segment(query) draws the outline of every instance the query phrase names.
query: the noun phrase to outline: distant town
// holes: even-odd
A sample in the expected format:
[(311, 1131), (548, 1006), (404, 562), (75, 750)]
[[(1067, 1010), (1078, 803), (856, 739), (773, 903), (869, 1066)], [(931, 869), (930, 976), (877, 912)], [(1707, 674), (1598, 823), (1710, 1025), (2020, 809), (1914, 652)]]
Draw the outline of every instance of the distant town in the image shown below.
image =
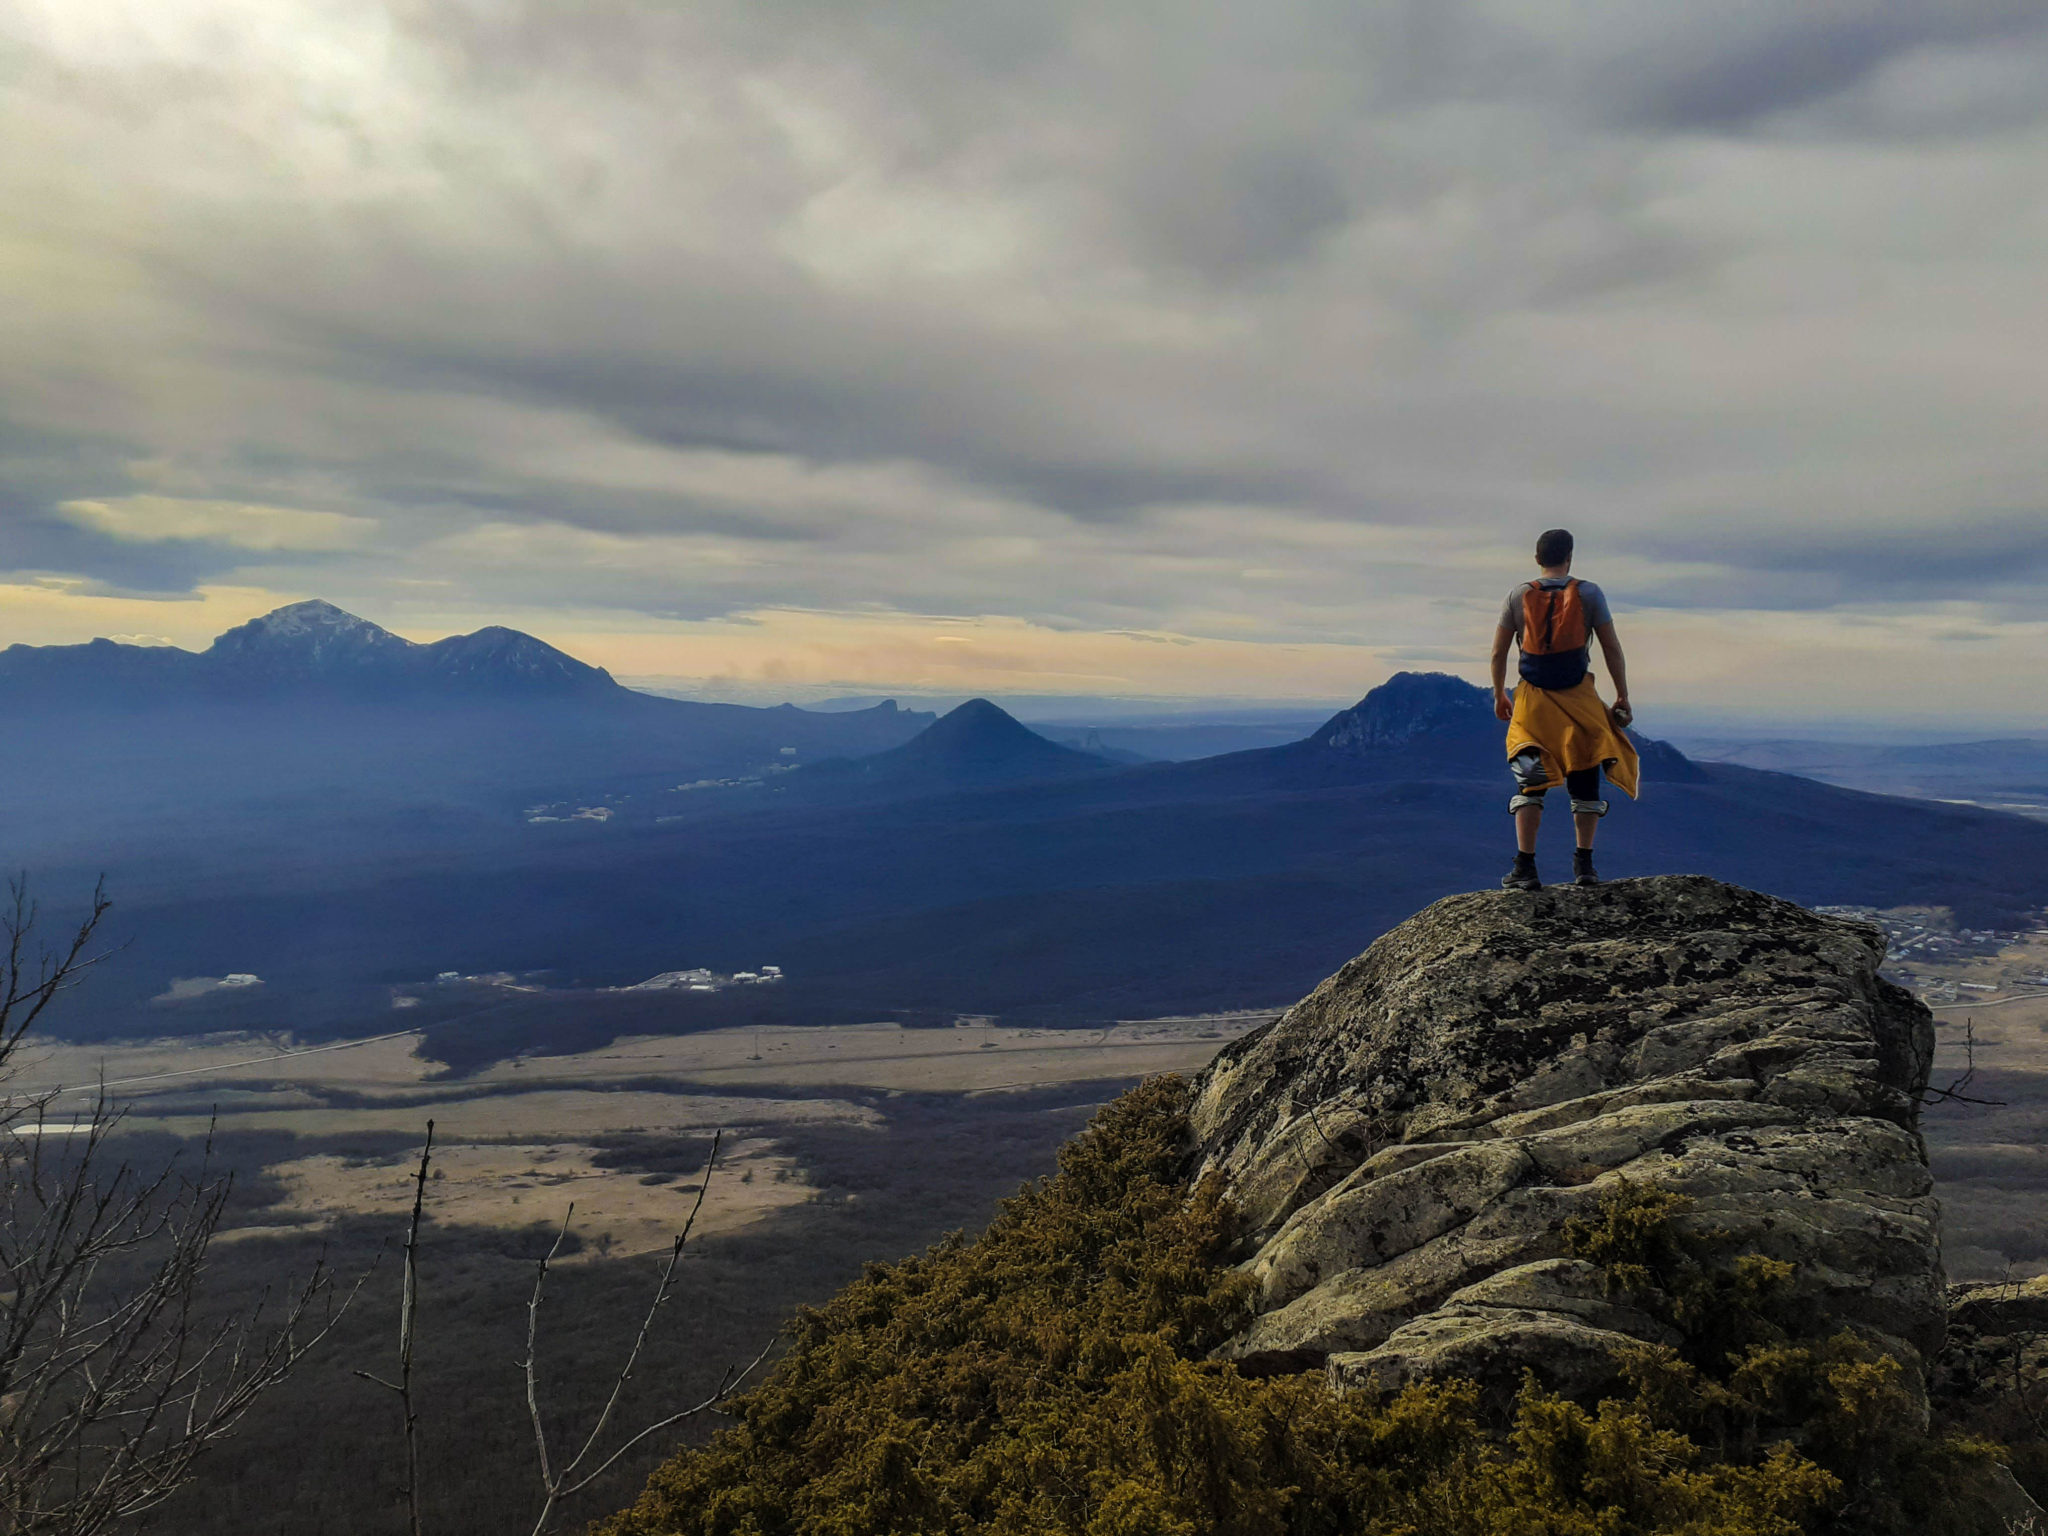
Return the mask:
[(771, 984), (783, 980), (783, 970), (777, 965), (763, 965), (758, 970), (742, 971), (724, 975), (700, 968), (662, 973), (639, 983), (620, 988), (606, 990), (635, 991), (685, 990), (695, 992), (712, 992), (726, 987)]
[[(701, 968), (664, 972), (638, 983), (597, 989), (608, 992), (681, 991), (712, 992), (735, 986), (766, 985), (782, 982), (785, 974), (779, 965), (763, 965), (756, 969), (724, 974)], [(529, 977), (507, 972), (468, 974), (453, 970), (440, 973), (435, 977), (435, 985), (481, 985), (516, 991), (542, 991), (544, 987)], [(396, 1006), (410, 1006), (417, 1003), (417, 997), (401, 993)]]
[[(2040, 941), (2048, 938), (2048, 925), (2008, 931), (1956, 927), (1946, 908), (1901, 908), (1882, 910), (1867, 906), (1835, 905), (1816, 908), (1822, 913), (1871, 923), (1884, 931), (1890, 944), (1884, 974), (1934, 1005), (2014, 995), (2033, 989), (2048, 989), (2048, 965), (2040, 964)], [(2003, 961), (2003, 965), (1970, 964)]]

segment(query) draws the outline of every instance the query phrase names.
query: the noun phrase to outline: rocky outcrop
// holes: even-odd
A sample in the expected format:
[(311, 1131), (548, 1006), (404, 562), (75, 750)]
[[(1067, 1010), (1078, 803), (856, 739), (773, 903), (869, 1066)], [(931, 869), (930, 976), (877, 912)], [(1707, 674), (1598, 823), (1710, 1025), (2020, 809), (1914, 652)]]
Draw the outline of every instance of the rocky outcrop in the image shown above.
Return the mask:
[(1634, 1340), (1669, 1340), (1669, 1327), (1567, 1251), (1563, 1228), (1625, 1180), (1672, 1190), (1691, 1202), (1679, 1221), (1702, 1251), (1791, 1261), (1796, 1303), (1818, 1328), (1852, 1327), (1923, 1373), (1944, 1338), (1945, 1300), (1930, 1176), (1915, 1121), (1934, 1043), (1930, 1014), (1906, 992), (1877, 976), (1885, 942), (1878, 930), (1697, 876), (1447, 898), (1386, 935), (1274, 1023), (1227, 1048), (1195, 1084), (1196, 1165), (1222, 1174), (1245, 1223), (1244, 1264), (1259, 1286), (1256, 1319), (1220, 1352), (1249, 1366), (1325, 1363), (1338, 1387), (1384, 1389), (1421, 1377), (1456, 1374), (1512, 1387), (1529, 1367), (1556, 1388), (1590, 1394), (1613, 1379), (1615, 1349)]

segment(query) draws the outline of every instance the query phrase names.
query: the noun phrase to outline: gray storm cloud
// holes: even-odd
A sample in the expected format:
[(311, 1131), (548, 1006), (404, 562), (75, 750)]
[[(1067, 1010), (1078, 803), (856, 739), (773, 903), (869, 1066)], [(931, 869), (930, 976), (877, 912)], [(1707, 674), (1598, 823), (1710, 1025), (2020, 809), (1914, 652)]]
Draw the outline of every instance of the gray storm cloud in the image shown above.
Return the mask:
[(2046, 384), (2038, 168), (2048, 143), (2048, 15), (2037, 5), (1246, 4), (1175, 6), (506, 5), (70, 0), (13, 9), (0, 33), (19, 63), (0, 116), (0, 191), (21, 215), (0, 245), (17, 303), (0, 322), (0, 498), (13, 568), (148, 596), (226, 581), (310, 591), (383, 612), (575, 609), (694, 621), (771, 606), (1009, 615), (1049, 626), (1426, 648), (1459, 641), (1541, 526), (1569, 523), (1641, 609), (1777, 612), (1974, 603), (1992, 628), (2029, 606), (2043, 573), (2038, 404)]

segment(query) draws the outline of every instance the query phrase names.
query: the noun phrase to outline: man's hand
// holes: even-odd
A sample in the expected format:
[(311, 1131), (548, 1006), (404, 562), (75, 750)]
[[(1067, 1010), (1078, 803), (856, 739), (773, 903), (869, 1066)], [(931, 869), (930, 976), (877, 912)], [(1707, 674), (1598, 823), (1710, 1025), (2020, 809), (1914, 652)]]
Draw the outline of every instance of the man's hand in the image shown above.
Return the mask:
[(1511, 721), (1512, 716), (1512, 701), (1506, 689), (1496, 688), (1494, 696), (1494, 708), (1497, 719), (1503, 722)]
[(1626, 697), (1617, 698), (1611, 712), (1617, 725), (1623, 728), (1631, 727), (1634, 718), (1632, 708)]

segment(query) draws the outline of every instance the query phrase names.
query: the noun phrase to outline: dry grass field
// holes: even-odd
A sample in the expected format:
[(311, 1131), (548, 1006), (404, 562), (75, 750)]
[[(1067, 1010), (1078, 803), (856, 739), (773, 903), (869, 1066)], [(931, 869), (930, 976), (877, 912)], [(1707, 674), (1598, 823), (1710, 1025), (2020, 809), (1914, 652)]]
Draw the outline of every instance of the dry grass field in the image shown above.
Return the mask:
[[(580, 1143), (456, 1142), (440, 1148), (433, 1159), (432, 1204), (438, 1220), (470, 1227), (523, 1228), (537, 1221), (567, 1220), (573, 1204), (575, 1228), (587, 1243), (561, 1261), (571, 1263), (665, 1251), (688, 1215), (702, 1182), (673, 1175), (637, 1176), (596, 1163), (596, 1149)], [(267, 1214), (279, 1220), (242, 1226), (223, 1234), (226, 1241), (271, 1235), (303, 1236), (308, 1221), (329, 1222), (351, 1216), (385, 1217), (402, 1224), (413, 1200), (417, 1158), (403, 1154), (370, 1159), (316, 1153), (272, 1164), (268, 1171), (285, 1195)], [(709, 1237), (746, 1226), (775, 1210), (802, 1203), (811, 1196), (795, 1159), (776, 1154), (772, 1140), (741, 1138), (727, 1143), (693, 1235)]]
[[(459, 1080), (417, 1055), (410, 1034), (297, 1051), (282, 1037), (248, 1035), (93, 1045), (41, 1045), (22, 1062), (21, 1089), (61, 1093), (53, 1119), (87, 1108), (100, 1086), (125, 1107), (130, 1131), (196, 1139), (214, 1125), (224, 1132), (265, 1133), (281, 1154), (254, 1170), (273, 1184), (275, 1198), (228, 1235), (229, 1242), (292, 1235), (351, 1217), (403, 1218), (417, 1156), (390, 1143), (420, 1137), (431, 1117), (437, 1145), (428, 1205), (438, 1222), (513, 1230), (561, 1220), (572, 1200), (584, 1245), (573, 1258), (626, 1257), (665, 1249), (693, 1202), (701, 1175), (619, 1154), (621, 1142), (702, 1150), (716, 1129), (729, 1134), (696, 1231), (707, 1236), (736, 1230), (814, 1197), (797, 1148), (823, 1129), (886, 1134), (875, 1096), (1007, 1094), (1080, 1083), (1120, 1083), (1162, 1071), (1192, 1069), (1267, 1014), (1139, 1021), (1087, 1032), (971, 1025), (933, 1029), (887, 1023), (633, 1038), (577, 1055), (516, 1058)], [(337, 1138), (375, 1138), (375, 1150), (328, 1150)]]

